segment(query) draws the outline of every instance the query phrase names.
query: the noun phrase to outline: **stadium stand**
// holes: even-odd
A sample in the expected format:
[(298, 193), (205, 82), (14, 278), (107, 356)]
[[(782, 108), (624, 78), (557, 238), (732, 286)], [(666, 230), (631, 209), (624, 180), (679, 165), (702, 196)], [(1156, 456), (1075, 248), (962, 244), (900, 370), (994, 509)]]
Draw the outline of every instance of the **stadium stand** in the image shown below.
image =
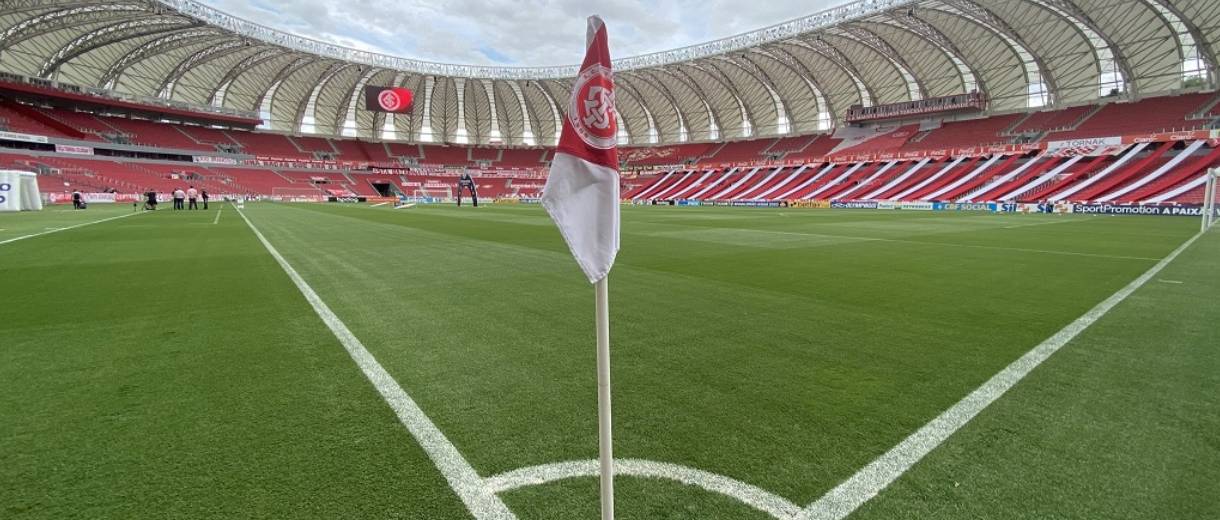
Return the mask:
[[(1217, 148), (1191, 141), (1180, 144), (1160, 141), (1116, 151), (1133, 157), (1103, 155), (1073, 160), (1043, 152), (1007, 152), (999, 156), (918, 157), (978, 147), (1029, 145), (1071, 139), (1205, 129), (1214, 118), (1220, 97), (1213, 93), (1198, 93), (945, 122), (898, 125), (888, 132), (843, 149), (841, 140), (825, 134), (620, 149), (622, 166), (644, 170), (646, 174), (624, 184), (623, 198), (648, 201), (693, 200), (754, 200), (851, 198), (889, 200), (1006, 200), (1033, 201), (1045, 199), (1136, 201), (1170, 191), (1189, 182), (1203, 169), (1220, 164)], [(35, 150), (7, 149), (0, 160), (42, 172), (48, 189), (71, 187), (137, 192), (147, 189), (166, 191), (187, 181), (211, 189), (270, 195), (338, 192), (369, 197), (388, 192), (384, 180), (376, 188), (363, 170), (368, 165), (382, 165), (427, 174), (449, 168), (510, 168), (503, 176), (481, 178), (483, 196), (537, 196), (542, 183), (532, 169), (544, 168), (551, 153), (549, 148), (420, 144), (277, 133), (105, 115), (62, 108), (31, 106), (4, 99), (0, 104), (0, 125), (8, 131), (81, 141), (102, 149), (109, 145), (133, 146), (144, 158), (78, 156), (39, 147)], [(903, 159), (860, 159), (827, 166), (822, 162), (831, 157), (854, 157), (889, 154)], [(403, 179), (440, 185), (452, 184), (446, 176), (407, 174)], [(182, 160), (199, 153), (220, 155), (220, 164), (195, 164)], [(264, 159), (303, 163), (231, 164)], [(658, 165), (681, 165), (675, 172), (647, 170)]]

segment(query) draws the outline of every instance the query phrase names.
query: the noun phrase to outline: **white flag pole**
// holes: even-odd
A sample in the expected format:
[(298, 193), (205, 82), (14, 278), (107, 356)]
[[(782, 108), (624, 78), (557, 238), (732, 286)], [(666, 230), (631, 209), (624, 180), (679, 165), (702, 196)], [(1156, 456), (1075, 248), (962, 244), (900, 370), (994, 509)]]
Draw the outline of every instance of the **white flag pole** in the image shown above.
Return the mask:
[(608, 290), (608, 274), (595, 284), (595, 298), (597, 353), (599, 434), (601, 520), (614, 520), (614, 496), (613, 485), (614, 471), (611, 408)]

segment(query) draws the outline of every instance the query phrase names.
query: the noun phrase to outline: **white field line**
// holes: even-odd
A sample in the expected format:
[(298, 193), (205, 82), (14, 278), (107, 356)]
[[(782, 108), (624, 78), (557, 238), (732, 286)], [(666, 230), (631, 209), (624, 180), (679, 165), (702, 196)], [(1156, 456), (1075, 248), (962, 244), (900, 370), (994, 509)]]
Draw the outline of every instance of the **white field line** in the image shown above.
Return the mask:
[(318, 315), (348, 352), (357, 365), (441, 472), (467, 508), (477, 520), (516, 520), (515, 516), (415, 402), (377, 361), (339, 317), (332, 312), (311, 287), (284, 258), (244, 214), (241, 210), (236, 210), (262, 244), (290, 278)]
[[(755, 486), (724, 476), (675, 464), (635, 459), (615, 459), (615, 475), (671, 480), (730, 497), (778, 519), (790, 519), (801, 513), (801, 508), (785, 499)], [(539, 485), (559, 480), (583, 477), (595, 477), (599, 475), (599, 461), (591, 459), (539, 465), (514, 470), (487, 478), (488, 485), (498, 493), (520, 488)]]
[(1025, 354), (954, 405), (805, 509), (795, 520), (841, 520), (878, 494), (992, 403), (1011, 389), (1039, 365), (1102, 317), (1159, 273), (1200, 237), (1201, 233), (1193, 236), (1137, 278)]
[[(1079, 222), (1079, 220), (1074, 220), (1071, 218), (1063, 218), (1065, 219), (1053, 221), (1019, 224), (1008, 226), (1004, 226), (1003, 229), (1016, 229), (1026, 227), (1040, 226), (1075, 222)], [(1083, 217), (1083, 219), (1093, 219), (1098, 217), (1096, 216), (1091, 216), (1087, 217)], [(1075, 218), (1081, 218), (1080, 216)]]
[(388, 204), (388, 202), (381, 202), (383, 203), (379, 203), (373, 204), (369, 206), (370, 208), (374, 207), (378, 207), (383, 206)]
[(995, 250), (1075, 256), (1116, 259), (1131, 260), (1154, 261), (1159, 259), (1148, 257), (1143, 257), (1076, 252), (1056, 250), (1047, 250), (1037, 249), (950, 243), (870, 237), (796, 232), (791, 232), (767, 230), (748, 230), (751, 232), (832, 238), (837, 238), (860, 241), (870, 241), (938, 246)]
[(120, 215), (60, 228), (51, 228), (47, 231), (17, 237), (0, 241), (0, 245), (3, 245), (22, 240), (64, 231), (96, 224), (140, 214), (142, 213), (128, 213)]
[(216, 215), (214, 219), (213, 224), (218, 224), (220, 217), (222, 209), (223, 211), (223, 206), (221, 206), (217, 211)]

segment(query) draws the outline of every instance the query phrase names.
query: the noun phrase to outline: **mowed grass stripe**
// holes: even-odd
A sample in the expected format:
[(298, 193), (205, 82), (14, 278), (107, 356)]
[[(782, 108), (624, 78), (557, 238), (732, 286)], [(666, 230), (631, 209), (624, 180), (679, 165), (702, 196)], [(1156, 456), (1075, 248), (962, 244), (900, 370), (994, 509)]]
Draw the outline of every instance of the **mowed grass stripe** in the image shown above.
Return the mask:
[[(1145, 270), (1151, 261), (1021, 254), (983, 249), (945, 252), (944, 248), (874, 242), (777, 250), (651, 237), (631, 231), (649, 211), (624, 211), (624, 249), (615, 277), (616, 434), (622, 456), (678, 463), (727, 475), (806, 504), (880, 454), (1036, 344)], [(590, 313), (587, 290), (553, 228), (497, 222), (490, 212), (463, 208), (475, 217), (449, 218), (456, 208), (421, 208), (396, 212), (329, 206), (261, 206), (256, 210), (265, 232), (361, 338), (484, 475), (525, 465), (588, 458), (596, 452)], [(1170, 219), (1134, 226), (1135, 235), (1158, 229), (1167, 237), (1190, 235), (1185, 222)], [(577, 512), (595, 512), (596, 493), (550, 498)], [(1122, 235), (1122, 220), (1098, 219), (1086, 226), (1118, 226), (1100, 235)], [(531, 507), (516, 497), (546, 494), (520, 490), (504, 497), (515, 509)], [(1068, 225), (1003, 231), (1016, 234), (1075, 227)], [(952, 219), (976, 217), (938, 217), (942, 229), (952, 229)], [(526, 215), (538, 208), (511, 208)], [(705, 210), (690, 211), (696, 221)]]
[(53, 206), (41, 212), (0, 213), (0, 245), (12, 243), (32, 238), (118, 219), (137, 214), (129, 210), (124, 211), (122, 205), (103, 205), (102, 209), (85, 211), (66, 209), (60, 206)]
[(1109, 518), (1198, 520), (1220, 518), (1220, 498), (1214, 484), (1220, 480), (1220, 386), (1220, 307), (1215, 304), (1219, 286), (1220, 233), (1207, 233), (1156, 278), (1177, 283), (1148, 283), (1070, 344), (850, 518), (861, 520), (901, 518)]
[(1137, 278), (1019, 358), (961, 400), (890, 450), (808, 507), (797, 519), (822, 520), (839, 520), (846, 517), (873, 497), (1021, 381), (1032, 371), (1138, 290), (1170, 264), (1196, 241), (1200, 235), (1195, 235)]
[(405, 433), (280, 270), (239, 219), (212, 224), (212, 212), (159, 212), (23, 241), (0, 248), (0, 290), (11, 304), (0, 306), (0, 378), (4, 383), (0, 408), (0, 517), (12, 518), (464, 518), (466, 511), (427, 458)]
[(318, 296), (312, 288), (283, 257), (241, 210), (237, 210), (238, 214), (292, 281), (333, 334), (339, 340), (365, 376), (395, 413), (399, 420), (416, 439), (475, 517), (479, 519), (493, 519), (516, 520), (514, 516), (492, 491), (453, 445), (418, 406), (415, 402), (375, 359), (360, 341)]

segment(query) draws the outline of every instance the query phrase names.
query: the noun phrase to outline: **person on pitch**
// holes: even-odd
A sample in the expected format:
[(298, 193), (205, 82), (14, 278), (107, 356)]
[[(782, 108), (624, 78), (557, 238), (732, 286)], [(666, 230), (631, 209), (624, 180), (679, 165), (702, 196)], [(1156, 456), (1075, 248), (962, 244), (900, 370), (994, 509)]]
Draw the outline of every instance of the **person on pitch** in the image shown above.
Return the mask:
[(83, 196), (79, 190), (74, 190), (71, 195), (74, 209), (84, 209), (83, 204)]
[(457, 205), (461, 207), (462, 194), (464, 190), (468, 190), (474, 207), (478, 207), (478, 201), (477, 196), (476, 185), (472, 178), (468, 172), (463, 172), (459, 179), (457, 194)]
[(185, 209), (184, 201), (186, 197), (186, 193), (180, 188), (178, 188), (173, 191), (173, 210), (181, 210)]
[(197, 198), (198, 200), (198, 191), (193, 185), (188, 188), (186, 193), (189, 203), (188, 209), (192, 210), (198, 210)]
[(206, 189), (201, 191), (201, 196), (203, 204), (203, 209), (206, 210), (208, 209), (209, 195)]

